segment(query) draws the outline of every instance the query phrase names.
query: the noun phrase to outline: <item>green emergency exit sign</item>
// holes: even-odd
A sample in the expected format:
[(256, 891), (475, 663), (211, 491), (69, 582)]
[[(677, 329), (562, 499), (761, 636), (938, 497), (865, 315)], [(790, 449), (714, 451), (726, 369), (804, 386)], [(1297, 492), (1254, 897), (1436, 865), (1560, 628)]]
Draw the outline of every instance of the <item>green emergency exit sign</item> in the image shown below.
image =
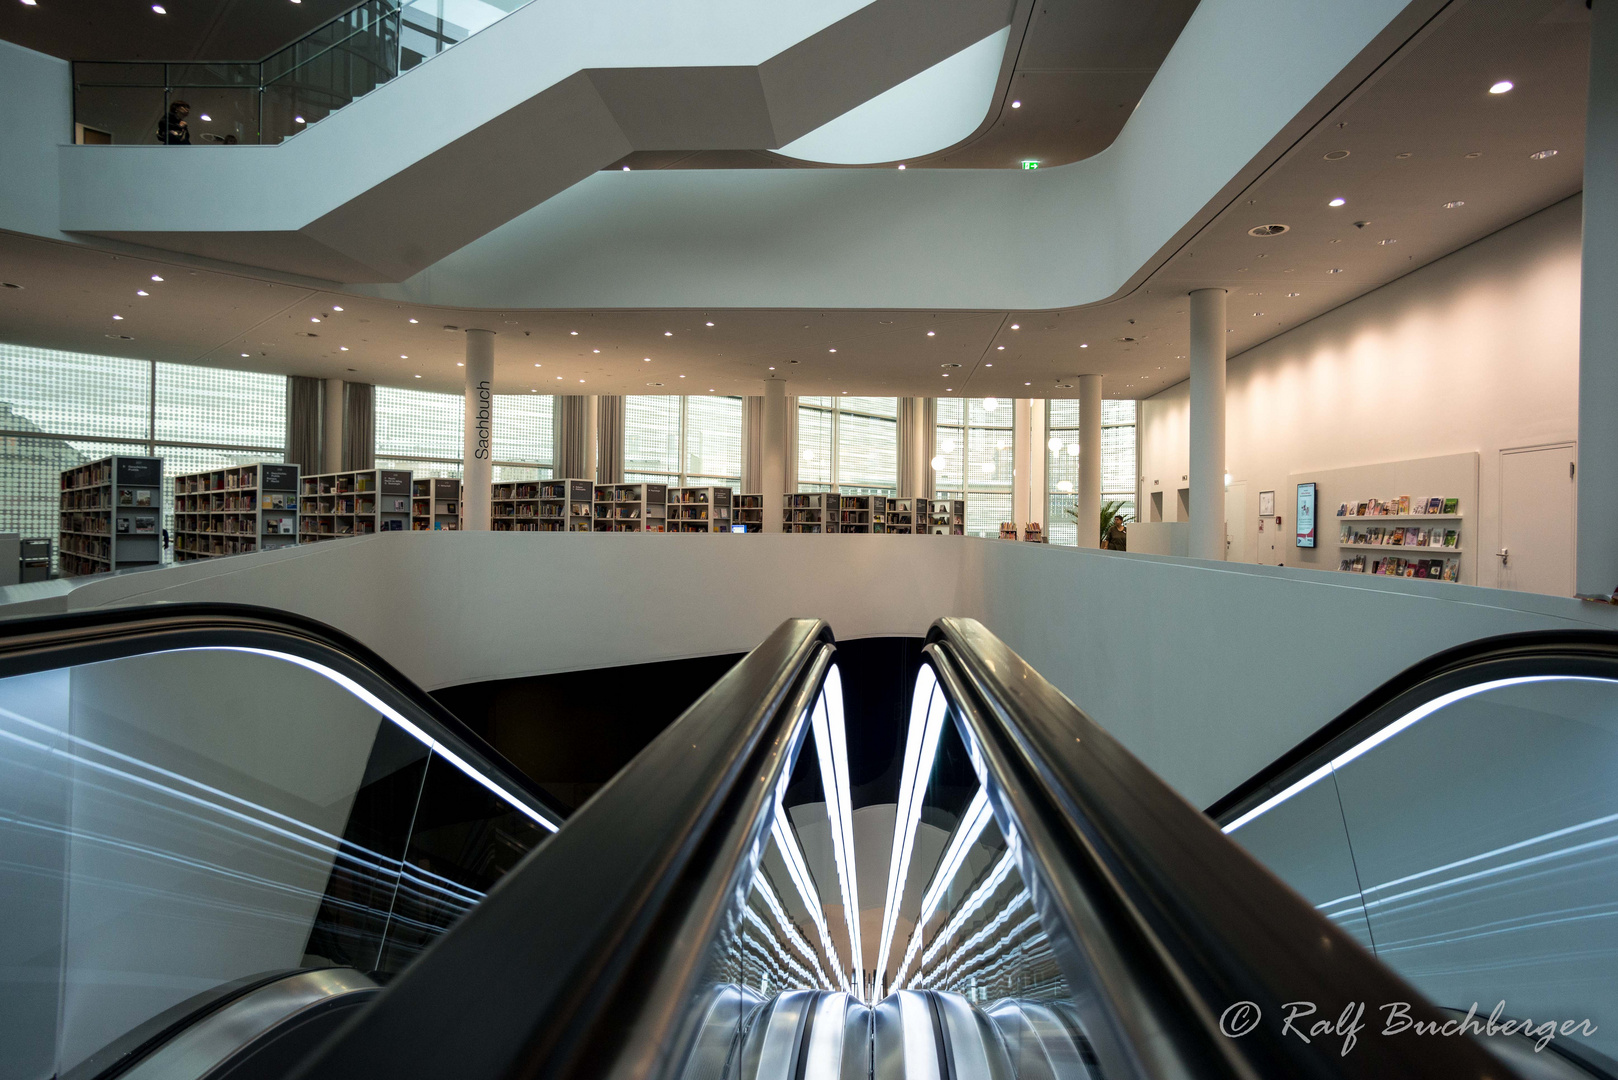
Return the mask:
[(1037, 160), (1024, 160), (1020, 163), (1023, 170), (1031, 170), (1038, 169), (1041, 163)]

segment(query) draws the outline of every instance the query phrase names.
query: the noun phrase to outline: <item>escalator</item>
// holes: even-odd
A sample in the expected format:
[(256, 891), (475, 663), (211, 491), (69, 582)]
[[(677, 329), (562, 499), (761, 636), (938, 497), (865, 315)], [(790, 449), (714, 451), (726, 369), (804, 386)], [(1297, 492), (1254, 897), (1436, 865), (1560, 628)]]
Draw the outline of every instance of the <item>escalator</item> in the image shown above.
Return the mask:
[[(818, 620), (785, 622), (552, 835), (562, 815), (493, 751), (360, 646), (324, 628), (270, 613), (202, 606), (0, 624), (0, 722), (5, 890), (27, 886), (38, 927), (6, 930), (7, 953), (33, 963), (32, 975), (1, 980), (4, 1075), (82, 1077), (676, 1078), (680, 1080), (1089, 1080), (1096, 1077), (1581, 1077), (1614, 1075), (1598, 1034), (1572, 1033), (1539, 1054), (1530, 1035), (1449, 1035), (1472, 1002), (1427, 969), (1456, 967), (1464, 946), (1421, 969), (1382, 945), (1413, 899), (1367, 883), (1345, 904), (1320, 866), (1365, 859), (1379, 833), (1355, 822), (1346, 839), (1308, 832), (1322, 816), (1283, 821), (1403, 737), (1441, 731), (1449, 709), (1499, 693), (1572, 689), (1578, 706), (1538, 703), (1582, 733), (1615, 727), (1602, 703), (1618, 646), (1583, 636), (1457, 656), (1381, 689), (1208, 815), (1188, 805), (980, 624), (946, 618), (933, 627), (915, 675), (894, 803), (855, 807), (836, 643)], [(1560, 856), (1586, 868), (1519, 902), (1519, 922), (1561, 925), (1584, 886), (1583, 928), (1602, 930), (1600, 845)], [(1530, 933), (1496, 935), (1491, 976), (1554, 968), (1570, 944)], [(1588, 960), (1582, 1016), (1612, 1000), (1596, 949)], [(1600, 787), (1599, 740), (1585, 739), (1577, 805)], [(1389, 1002), (1435, 1033), (1384, 1032), (1376, 1009)], [(1432, 904), (1482, 925), (1461, 884)], [(1605, 838), (1604, 824), (1550, 845), (1557, 850)], [(1437, 790), (1477, 771), (1459, 767), (1427, 785)]]

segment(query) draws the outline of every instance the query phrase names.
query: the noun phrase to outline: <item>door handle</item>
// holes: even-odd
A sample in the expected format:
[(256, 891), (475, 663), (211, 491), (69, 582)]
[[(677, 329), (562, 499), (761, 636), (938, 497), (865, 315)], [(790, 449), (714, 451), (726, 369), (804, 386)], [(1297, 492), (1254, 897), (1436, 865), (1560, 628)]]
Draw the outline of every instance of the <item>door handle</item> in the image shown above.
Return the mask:
[(1502, 565), (1509, 565), (1509, 548), (1504, 548), (1494, 554), (1502, 560)]

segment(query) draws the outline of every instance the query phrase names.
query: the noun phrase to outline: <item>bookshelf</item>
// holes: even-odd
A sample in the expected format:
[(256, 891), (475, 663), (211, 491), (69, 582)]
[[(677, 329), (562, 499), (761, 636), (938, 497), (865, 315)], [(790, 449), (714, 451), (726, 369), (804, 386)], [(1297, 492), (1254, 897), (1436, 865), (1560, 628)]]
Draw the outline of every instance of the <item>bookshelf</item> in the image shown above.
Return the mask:
[(887, 532), (902, 535), (915, 533), (917, 529), (917, 504), (923, 501), (915, 498), (892, 498), (888, 500), (887, 515)]
[(727, 533), (731, 531), (733, 490), (728, 487), (681, 487), (669, 488), (667, 496), (667, 524), (669, 532), (696, 533)]
[(594, 485), (593, 528), (594, 532), (665, 532), (668, 485), (662, 484), (638, 483), (634, 484)]
[(763, 532), (763, 496), (759, 494), (736, 494), (733, 499), (733, 524), (742, 526), (744, 532)]
[(594, 515), (593, 501), (595, 485), (588, 479), (566, 478), (539, 482), (538, 488), (538, 531), (592, 531)]
[(162, 500), (163, 459), (113, 455), (60, 473), (58, 550), (61, 576), (79, 576), (133, 567), (159, 565), (161, 558), (159, 523)]
[(783, 508), (783, 531), (790, 533), (821, 533), (838, 531), (836, 520), (838, 496), (829, 492), (785, 494)]
[(392, 531), (404, 531), (410, 529), (412, 478), (410, 470), (369, 469), (302, 476), (300, 481), (299, 542), (313, 542)]
[(1411, 501), (1406, 497), (1385, 504), (1373, 498), (1362, 503), (1340, 504), (1341, 513), (1335, 519), (1338, 525), (1339, 570), (1345, 572), (1422, 578), (1447, 581), (1460, 581), (1463, 546), (1464, 515), (1459, 512), (1459, 498), (1432, 500), (1451, 513), (1381, 513), (1378, 508), (1386, 506), (1402, 509)]
[(863, 534), (882, 533), (886, 532), (887, 500), (885, 496), (861, 495), (842, 495), (837, 497), (837, 507), (838, 531), (845, 533), (859, 533)]
[(534, 481), (518, 482), (498, 482), (493, 484), (491, 490), (491, 530), (496, 531), (539, 531), (539, 482)]
[(410, 528), (414, 531), (455, 531), (460, 529), (461, 513), (460, 480), (452, 478), (420, 478), (411, 481), (411, 509)]
[(927, 500), (917, 499), (917, 513), (923, 517), (922, 527), (917, 529), (917, 534), (946, 535), (964, 536), (964, 500), (935, 499)]
[(174, 478), (174, 556), (178, 563), (292, 546), (298, 542), (299, 466), (295, 464), (258, 463), (180, 475)]

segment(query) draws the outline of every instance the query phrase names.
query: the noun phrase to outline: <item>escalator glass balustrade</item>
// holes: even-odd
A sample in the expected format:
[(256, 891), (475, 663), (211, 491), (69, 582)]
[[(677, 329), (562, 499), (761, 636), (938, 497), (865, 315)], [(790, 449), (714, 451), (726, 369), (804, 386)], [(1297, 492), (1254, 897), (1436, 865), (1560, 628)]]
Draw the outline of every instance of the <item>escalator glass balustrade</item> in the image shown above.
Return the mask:
[(136, 1061), (146, 1042), (198, 1012), (313, 1006), (339, 994), (373, 992), (477, 904), (489, 888), (554, 831), (561, 817), (419, 709), (337, 666), (341, 658), (269, 642), (146, 650), (137, 642), (126, 643), (128, 654), (71, 664), (35, 655), (8, 662), (35, 669), (0, 679), (0, 894), (7, 898), (0, 981), (0, 1075), (25, 1079), (93, 1075)]

